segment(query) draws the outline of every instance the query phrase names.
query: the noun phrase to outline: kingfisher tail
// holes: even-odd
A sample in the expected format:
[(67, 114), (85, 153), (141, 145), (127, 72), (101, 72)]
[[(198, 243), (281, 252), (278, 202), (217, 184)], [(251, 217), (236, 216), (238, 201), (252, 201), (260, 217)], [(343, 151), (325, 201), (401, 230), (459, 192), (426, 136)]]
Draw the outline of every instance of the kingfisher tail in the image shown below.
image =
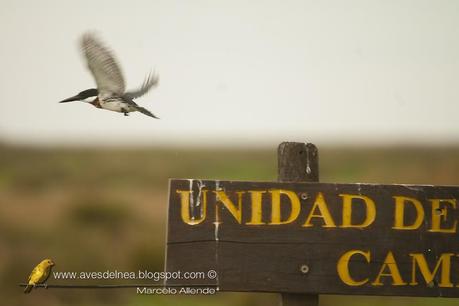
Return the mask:
[(148, 110), (142, 107), (138, 106), (136, 106), (136, 110), (146, 115), (154, 118), (158, 119), (160, 118), (156, 116)]

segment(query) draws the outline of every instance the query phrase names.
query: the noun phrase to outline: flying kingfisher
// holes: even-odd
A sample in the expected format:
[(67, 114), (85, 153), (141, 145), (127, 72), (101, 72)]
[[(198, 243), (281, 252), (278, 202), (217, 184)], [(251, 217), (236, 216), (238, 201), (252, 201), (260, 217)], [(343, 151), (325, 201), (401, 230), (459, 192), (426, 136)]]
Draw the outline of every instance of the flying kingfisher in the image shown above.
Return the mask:
[(120, 68), (111, 52), (91, 33), (87, 33), (83, 35), (81, 42), (81, 47), (89, 68), (97, 84), (97, 89), (95, 88), (85, 90), (72, 97), (63, 100), (58, 103), (63, 103), (75, 101), (81, 101), (89, 103), (98, 108), (119, 112), (127, 116), (129, 112), (138, 111), (148, 116), (159, 119), (159, 118), (146, 109), (136, 104), (133, 100), (142, 96), (147, 93), (150, 89), (158, 84), (159, 78), (155, 75), (149, 74), (141, 86), (141, 87), (135, 90), (125, 92), (125, 82)]

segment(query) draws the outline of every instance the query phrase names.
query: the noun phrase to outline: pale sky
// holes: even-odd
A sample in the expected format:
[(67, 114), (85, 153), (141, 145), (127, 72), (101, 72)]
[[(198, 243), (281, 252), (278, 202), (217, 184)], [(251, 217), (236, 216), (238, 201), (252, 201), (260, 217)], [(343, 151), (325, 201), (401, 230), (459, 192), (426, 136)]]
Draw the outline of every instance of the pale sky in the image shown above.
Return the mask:
[[(0, 32), (2, 43), (0, 51), (1, 83), (0, 140), (39, 144), (68, 143), (92, 143), (203, 144), (220, 145), (240, 142), (257, 144), (276, 143), (284, 140), (326, 143), (459, 143), (459, 1), (420, 0), (362, 1), (200, 1), (194, 0), (172, 1), (54, 1), (50, 0), (34, 1), (0, 0)], [(160, 86), (136, 102), (162, 118), (157, 121), (137, 112), (125, 117), (121, 114), (97, 109), (81, 102), (62, 104), (56, 102), (96, 85), (79, 51), (79, 38), (87, 30), (95, 31), (114, 52), (123, 70), (128, 88), (137, 88), (152, 68), (160, 75)]]

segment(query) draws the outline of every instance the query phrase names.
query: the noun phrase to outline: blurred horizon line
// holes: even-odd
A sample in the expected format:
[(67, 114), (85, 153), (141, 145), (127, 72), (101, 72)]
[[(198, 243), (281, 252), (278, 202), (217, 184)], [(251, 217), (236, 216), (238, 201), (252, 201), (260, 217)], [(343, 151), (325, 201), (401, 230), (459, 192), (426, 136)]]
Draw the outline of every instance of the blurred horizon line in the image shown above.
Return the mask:
[(375, 136), (374, 138), (356, 141), (348, 138), (332, 139), (328, 137), (286, 137), (282, 139), (266, 139), (255, 141), (252, 139), (247, 139), (231, 137), (228, 141), (222, 142), (221, 139), (203, 138), (192, 141), (174, 141), (152, 138), (151, 140), (144, 138), (131, 139), (127, 141), (120, 142), (119, 139), (68, 139), (28, 140), (14, 140), (0, 137), (0, 148), (3, 147), (39, 149), (57, 148), (68, 149), (95, 149), (100, 148), (105, 149), (151, 149), (156, 148), (161, 150), (174, 149), (198, 150), (215, 149), (229, 150), (254, 149), (269, 149), (276, 148), (281, 142), (299, 142), (312, 143), (319, 147), (332, 148), (459, 148), (459, 140), (454, 141), (442, 139), (438, 139), (427, 141), (417, 138), (410, 139), (396, 138), (389, 140)]

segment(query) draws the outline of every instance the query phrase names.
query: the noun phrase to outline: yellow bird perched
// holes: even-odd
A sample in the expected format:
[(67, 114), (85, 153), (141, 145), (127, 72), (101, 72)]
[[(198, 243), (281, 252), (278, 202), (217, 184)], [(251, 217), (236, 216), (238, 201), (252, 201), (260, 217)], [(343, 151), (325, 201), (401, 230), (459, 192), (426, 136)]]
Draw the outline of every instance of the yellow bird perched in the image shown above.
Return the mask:
[(50, 274), (52, 268), (55, 264), (54, 263), (51, 259), (44, 259), (33, 269), (30, 275), (28, 280), (28, 284), (25, 289), (23, 293), (30, 293), (33, 287), (38, 284), (44, 283), (48, 278)]

